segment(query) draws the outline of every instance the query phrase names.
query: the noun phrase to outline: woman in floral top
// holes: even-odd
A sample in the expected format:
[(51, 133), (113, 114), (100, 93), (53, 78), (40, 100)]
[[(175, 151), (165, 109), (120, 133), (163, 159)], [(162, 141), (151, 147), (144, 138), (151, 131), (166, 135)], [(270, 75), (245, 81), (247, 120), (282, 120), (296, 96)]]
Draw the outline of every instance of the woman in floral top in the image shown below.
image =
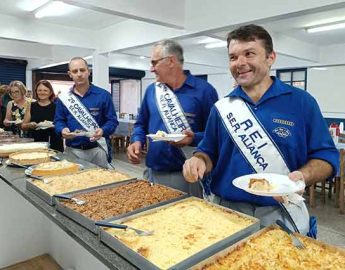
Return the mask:
[(22, 82), (18, 81), (12, 81), (9, 86), (10, 90), (10, 96), (13, 100), (8, 103), (7, 107), (6, 116), (4, 120), (4, 124), (6, 127), (10, 127), (11, 131), (15, 134), (19, 134), (20, 137), (27, 137), (28, 134), (21, 129), (21, 124), (23, 120), (26, 110), (29, 106), (31, 100), (25, 97), (26, 91), (26, 87)]

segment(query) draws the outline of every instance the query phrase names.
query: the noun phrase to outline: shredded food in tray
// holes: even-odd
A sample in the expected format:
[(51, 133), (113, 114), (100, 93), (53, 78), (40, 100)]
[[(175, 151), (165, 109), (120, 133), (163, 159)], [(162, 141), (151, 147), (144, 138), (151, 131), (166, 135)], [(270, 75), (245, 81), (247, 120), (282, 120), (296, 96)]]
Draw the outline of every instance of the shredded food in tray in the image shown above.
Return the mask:
[(67, 201), (62, 201), (63, 204), (72, 209), (93, 220), (100, 220), (124, 214), (145, 207), (182, 196), (182, 192), (158, 184), (152, 185), (147, 181), (143, 180), (140, 180), (132, 182), (126, 184), (95, 191), (77, 196), (73, 196), (88, 203), (81, 205), (79, 205), (73, 202)]
[(125, 180), (131, 178), (127, 175), (113, 170), (99, 169), (89, 169), (77, 173), (57, 176), (44, 177), (50, 182), (46, 184), (39, 180), (32, 179), (32, 183), (47, 193), (51, 195), (64, 193), (78, 190), (96, 186), (103, 185), (111, 183)]
[(241, 216), (235, 213), (229, 212), (219, 207), (207, 203), (201, 200), (191, 198), (165, 208), (160, 209), (151, 213), (140, 216), (124, 222), (124, 224), (143, 230), (154, 230), (153, 235), (143, 237), (138, 235), (131, 230), (126, 230), (106, 229), (107, 232), (116, 237), (126, 245), (143, 256), (154, 264), (163, 269), (167, 269), (219, 241), (253, 224), (252, 220)]
[(320, 269), (341, 270), (345, 269), (345, 251), (342, 252), (334, 248), (319, 242), (314, 241), (306, 237), (299, 237), (307, 249), (300, 250), (294, 247), (290, 237), (287, 233), (279, 229), (272, 229), (260, 235), (251, 239), (238, 247), (223, 257), (217, 258), (215, 262), (206, 265), (200, 269), (205, 270), (221, 270), (219, 269), (240, 270), (252, 269), (259, 270), (313, 270)]

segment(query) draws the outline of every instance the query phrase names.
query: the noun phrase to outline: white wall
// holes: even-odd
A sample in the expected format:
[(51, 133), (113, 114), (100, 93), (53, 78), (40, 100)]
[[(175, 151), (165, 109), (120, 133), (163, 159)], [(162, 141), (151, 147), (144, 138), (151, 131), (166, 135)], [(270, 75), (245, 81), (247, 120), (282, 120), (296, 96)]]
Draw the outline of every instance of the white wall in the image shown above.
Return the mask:
[[(219, 96), (219, 98), (223, 97), (229, 93), (233, 88), (234, 81), (230, 73), (222, 73), (218, 74), (207, 74), (208, 78), (208, 82), (213, 85), (215, 89), (216, 89)], [(146, 72), (146, 76), (142, 79), (142, 97), (144, 96), (146, 89), (149, 85), (155, 81), (155, 79), (150, 72)], [(194, 74), (192, 69), (191, 73), (195, 75), (195, 72)]]
[(311, 68), (308, 69), (307, 78), (307, 88), (308, 92), (312, 94), (316, 99), (320, 107), (322, 112), (325, 117), (345, 118), (345, 107), (344, 103), (345, 97), (345, 87), (344, 82), (345, 70), (345, 66), (335, 66), (331, 67), (326, 67), (326, 70), (322, 70)]
[(234, 80), (230, 74), (231, 73), (227, 73), (225, 74), (209, 74), (208, 77), (208, 81), (217, 91), (219, 98), (221, 98), (227, 95), (233, 88), (234, 84)]

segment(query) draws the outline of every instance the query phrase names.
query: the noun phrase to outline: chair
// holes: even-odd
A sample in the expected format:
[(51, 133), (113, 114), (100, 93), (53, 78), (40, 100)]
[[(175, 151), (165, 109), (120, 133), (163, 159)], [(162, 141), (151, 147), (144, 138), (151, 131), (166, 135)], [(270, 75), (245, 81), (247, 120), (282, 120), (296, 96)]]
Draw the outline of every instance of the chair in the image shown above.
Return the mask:
[(333, 190), (333, 179), (329, 181), (326, 181), (328, 180), (318, 183), (316, 183), (308, 187), (307, 188), (307, 194), (309, 194), (309, 204), (311, 208), (314, 208), (316, 206), (315, 195), (315, 190), (317, 189), (321, 189), (321, 200), (322, 204), (325, 204), (326, 202), (326, 190), (328, 190), (328, 198), (331, 199)]
[(345, 171), (345, 151), (344, 149), (340, 149), (340, 166), (339, 177), (336, 178), (335, 188), (336, 192), (336, 206), (340, 208), (340, 213), (343, 214), (345, 213), (344, 191), (344, 187)]
[(120, 150), (125, 149), (125, 136), (117, 134), (115, 134), (110, 137), (112, 138), (110, 138), (114, 153), (115, 152), (120, 152)]

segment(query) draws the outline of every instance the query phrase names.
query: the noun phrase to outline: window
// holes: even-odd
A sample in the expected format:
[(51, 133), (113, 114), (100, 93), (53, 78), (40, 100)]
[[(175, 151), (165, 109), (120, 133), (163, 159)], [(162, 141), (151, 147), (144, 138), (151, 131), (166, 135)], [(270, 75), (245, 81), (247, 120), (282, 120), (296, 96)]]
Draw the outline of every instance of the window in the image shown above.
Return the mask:
[(3, 84), (8, 84), (12, 81), (14, 80), (18, 80), (24, 83), (25, 85), (26, 81), (26, 71), (27, 61), (23, 60), (19, 60), (11, 59), (0, 58), (0, 83)]
[(301, 89), (306, 90), (307, 76), (307, 69), (305, 68), (301, 69), (297, 69), (283, 70), (277, 70), (277, 77), (283, 82), (293, 86)]

